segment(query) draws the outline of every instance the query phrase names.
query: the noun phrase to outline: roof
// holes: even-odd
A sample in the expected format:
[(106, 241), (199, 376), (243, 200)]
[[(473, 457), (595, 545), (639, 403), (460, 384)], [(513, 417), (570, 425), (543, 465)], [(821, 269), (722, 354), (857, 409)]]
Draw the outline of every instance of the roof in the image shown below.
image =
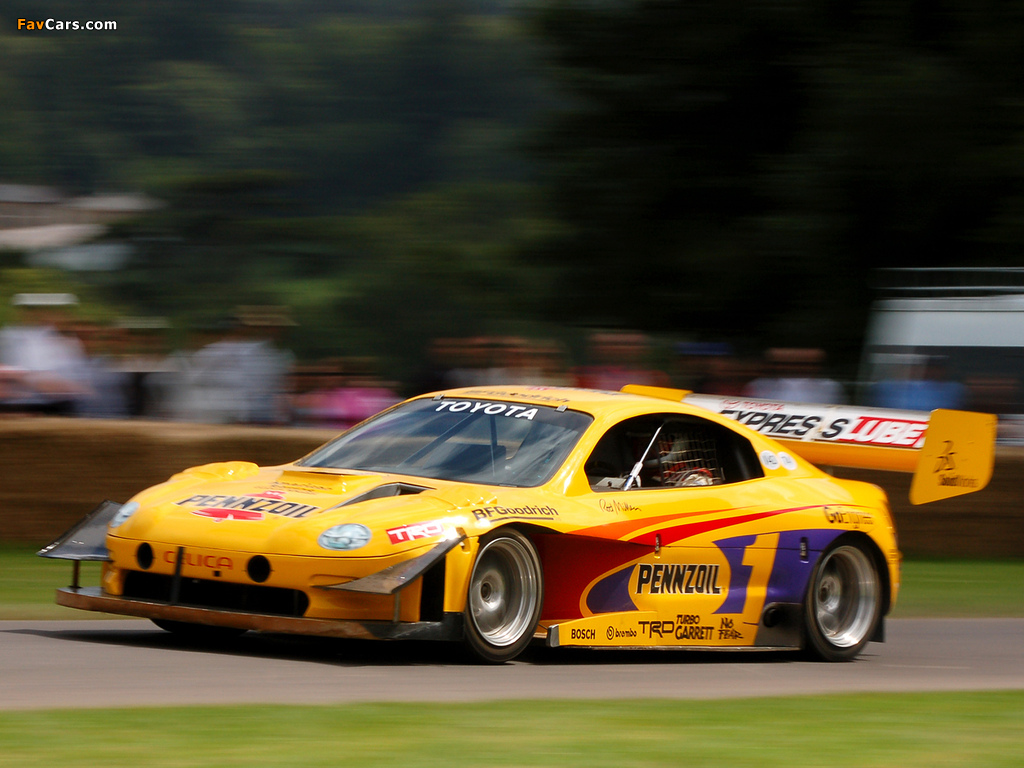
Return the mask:
[[(527, 385), (484, 385), (479, 386), (448, 389), (433, 394), (451, 398), (466, 398), (497, 399), (555, 407), (564, 406), (591, 412), (611, 407), (643, 404), (650, 405), (651, 397), (646, 395), (666, 395), (658, 398), (663, 402), (674, 402), (685, 410), (692, 410), (681, 403), (685, 391), (656, 388), (646, 388), (652, 391), (648, 393), (598, 390), (566, 387)], [(670, 396), (678, 392), (678, 399)]]

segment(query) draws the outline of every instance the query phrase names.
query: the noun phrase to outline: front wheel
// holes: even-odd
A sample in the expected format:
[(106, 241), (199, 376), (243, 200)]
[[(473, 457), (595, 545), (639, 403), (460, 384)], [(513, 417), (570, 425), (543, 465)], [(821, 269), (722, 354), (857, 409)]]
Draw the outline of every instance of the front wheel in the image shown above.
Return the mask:
[(822, 556), (812, 576), (805, 602), (805, 618), (809, 651), (819, 658), (828, 661), (847, 661), (857, 657), (874, 634), (881, 614), (882, 598), (882, 585), (875, 559), (860, 544), (839, 542)]
[(501, 663), (515, 658), (529, 645), (540, 617), (543, 599), (543, 580), (541, 564), (535, 547), (527, 537), (513, 530), (497, 532), (482, 541), (470, 578), (465, 611), (466, 643), (476, 656), (486, 662)]

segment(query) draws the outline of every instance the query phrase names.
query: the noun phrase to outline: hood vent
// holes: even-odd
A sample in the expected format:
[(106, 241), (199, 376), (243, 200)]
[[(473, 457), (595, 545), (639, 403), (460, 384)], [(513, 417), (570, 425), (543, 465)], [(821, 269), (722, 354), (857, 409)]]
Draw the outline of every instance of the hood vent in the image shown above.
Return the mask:
[(340, 507), (348, 506), (366, 501), (397, 496), (412, 495), (416, 495), (431, 489), (426, 487), (414, 485), (406, 483), (389, 483), (377, 487), (371, 490), (357, 496), (337, 506)]

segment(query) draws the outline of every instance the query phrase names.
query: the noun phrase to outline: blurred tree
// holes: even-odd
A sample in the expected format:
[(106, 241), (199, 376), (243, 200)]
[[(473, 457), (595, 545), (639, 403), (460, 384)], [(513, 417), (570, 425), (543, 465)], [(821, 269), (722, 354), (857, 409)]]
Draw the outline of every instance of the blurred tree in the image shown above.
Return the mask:
[[(122, 297), (138, 310), (179, 318), (187, 322), (224, 319), (238, 303), (272, 303), (280, 278), (308, 271), (306, 260), (318, 258), (317, 244), (325, 235), (314, 225), (299, 227), (286, 215), (294, 208), (288, 197), (294, 193), (295, 180), (283, 173), (267, 171), (247, 171), (183, 178), (165, 187), (161, 195), (166, 205), (135, 220), (113, 227), (110, 238), (132, 245), (134, 255), (129, 265), (119, 272), (95, 278), (104, 282), (108, 290)], [(340, 257), (336, 244), (331, 245), (336, 260)]]
[(362, 354), (381, 354), (382, 349), (401, 379), (411, 373), (430, 340), (437, 337), (467, 337), (515, 332), (550, 334), (536, 322), (548, 276), (543, 266), (521, 264), (517, 255), (550, 235), (550, 224), (533, 200), (532, 189), (526, 186), (466, 184), (425, 192), (353, 220), (354, 251), (360, 253), (357, 268), (350, 273), (353, 287), (359, 289), (339, 305), (346, 326), (353, 334), (350, 344)]
[(546, 275), (544, 267), (521, 265), (516, 255), (550, 234), (548, 221), (536, 211), (529, 186), (480, 184), (446, 185), (351, 217), (302, 217), (288, 197), (294, 193), (293, 178), (256, 171), (184, 179), (164, 191), (168, 206), (115, 228), (110, 237), (132, 245), (135, 255), (127, 268), (91, 278), (107, 295), (119, 297), (129, 310), (170, 316), (179, 327), (207, 326), (229, 317), (239, 304), (272, 304), (288, 306), (299, 325), (288, 344), (304, 359), (354, 353), (379, 358), (386, 373), (401, 380), (414, 371), (429, 340), (437, 336), (471, 336), (530, 328), (530, 319), (541, 314), (537, 304)]
[[(339, 339), (393, 344), (402, 323), (425, 329), (412, 308), (418, 285), (443, 300), (433, 330), (463, 329), (482, 317), (490, 327), (545, 318), (565, 323), (631, 325), (675, 335), (716, 335), (748, 343), (827, 344), (835, 357), (855, 358), (869, 300), (868, 275), (876, 266), (1017, 263), (1024, 240), (1024, 12), (1015, 4), (952, 0), (853, 0), (849, 2), (737, 0), (531, 0), (513, 15), (514, 0), (213, 0), (203, 5), (96, 0), (87, 17), (118, 21), (117, 31), (78, 34), (0, 29), (0, 169), (3, 179), (57, 184), (74, 191), (140, 187), (168, 200), (169, 206), (116, 235), (139, 245), (139, 257), (123, 275), (95, 277), (140, 311), (202, 316), (244, 301), (282, 299), (331, 330), (310, 332), (309, 350), (323, 350)], [(83, 18), (81, 2), (52, 0), (46, 17)], [(518, 151), (546, 105), (556, 107), (527, 155)], [(14, 20), (28, 13), (22, 4), (0, 0), (0, 17)], [(549, 55), (550, 69), (536, 67), (538, 47)], [(543, 167), (544, 193), (531, 188)]]
[[(303, 355), (335, 354), (344, 349), (414, 356), (428, 328), (478, 332), (481, 318), (501, 306), (503, 322), (521, 323), (531, 304), (515, 297), (526, 271), (508, 266), (528, 232), (520, 184), (532, 176), (533, 163), (516, 152), (520, 134), (537, 113), (543, 92), (529, 39), (508, 10), (511, 0), (384, 0), (332, 3), (315, 0), (213, 0), (200, 11), (186, 3), (100, 0), (89, 8), (89, 17), (117, 20), (116, 32), (69, 35), (20, 33), (0, 28), (0, 96), (10, 95), (13, 106), (0, 117), (0, 159), (4, 176), (57, 184), (75, 191), (139, 186), (164, 201), (165, 207), (114, 229), (109, 238), (133, 245), (135, 255), (126, 269), (87, 278), (135, 313), (168, 315), (181, 325), (208, 324), (243, 303), (283, 303), (293, 308), (303, 326), (294, 343)], [(46, 15), (82, 18), (70, 0), (55, 0)], [(0, 0), (0, 12), (13, 19), (26, 11)], [(427, 307), (428, 322), (417, 309), (429, 295), (439, 299)]]
[(873, 267), (1019, 262), (1022, 174), (1020, 158), (1024, 72), (1022, 10), (1008, 4), (978, 4), (967, 0), (824, 3), (806, 0), (783, 4), (746, 0), (600, 2), (583, 4), (556, 0), (540, 3), (528, 14), (533, 28), (549, 45), (550, 58), (568, 101), (541, 134), (535, 149), (545, 162), (553, 208), (568, 225), (568, 233), (539, 254), (562, 265), (557, 317), (728, 337), (753, 343), (825, 343), (848, 362), (857, 356), (870, 294), (868, 278)]
[[(84, 33), (18, 31), (16, 21), (28, 11), (7, 0), (0, 0), (0, 15), (15, 22), (0, 29), (0, 94), (11, 107), (0, 120), (0, 157), (6, 178), (28, 178), (78, 191), (116, 187), (151, 189), (169, 178), (263, 167), (296, 174), (303, 180), (306, 203), (324, 213), (352, 210), (448, 180), (465, 180), (467, 168), (522, 179), (524, 161), (512, 162), (513, 133), (527, 124), (538, 108), (539, 76), (526, 65), (531, 50), (522, 30), (497, 0), (400, 0), (342, 3), (282, 0), (211, 0), (200, 8), (167, 0), (140, 4), (122, 0), (99, 0), (89, 6), (88, 18), (116, 21), (117, 30)], [(84, 20), (82, 7), (71, 0), (55, 0), (42, 16)], [(463, 141), (467, 134), (491, 136), (485, 144)]]

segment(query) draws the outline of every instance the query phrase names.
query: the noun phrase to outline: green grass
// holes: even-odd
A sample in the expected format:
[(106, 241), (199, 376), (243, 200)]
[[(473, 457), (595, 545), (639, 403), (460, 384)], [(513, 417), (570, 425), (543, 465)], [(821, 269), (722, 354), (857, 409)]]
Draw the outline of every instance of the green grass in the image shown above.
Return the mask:
[[(1001, 561), (930, 560), (914, 561), (904, 562), (902, 588), (893, 617), (1024, 617), (1024, 560)], [(97, 618), (97, 615), (55, 606), (53, 596), (55, 588), (68, 585), (71, 578), (71, 564), (67, 561), (48, 560), (35, 556), (35, 548), (0, 543), (0, 619)], [(85, 585), (98, 585), (99, 563), (83, 563), (81, 581)]]
[(893, 617), (1024, 617), (1024, 560), (1000, 561), (923, 560), (904, 562), (901, 591)]
[[(942, 694), (869, 694), (718, 701), (588, 701), (490, 702), (479, 704), (368, 704), (337, 706), (257, 706), (26, 711), (0, 712), (0, 768), (64, 765), (87, 766), (289, 766), (491, 766), (649, 768), (687, 766), (878, 768), (997, 768), (1021, 765), (1024, 746), (1024, 691)], [(910, 561), (905, 563), (903, 591), (895, 616), (1024, 616), (1020, 585), (1024, 582), (1024, 561)], [(29, 547), (0, 545), (0, 619), (97, 617), (53, 605), (53, 588), (70, 582), (70, 563), (37, 558)], [(83, 583), (96, 584), (99, 567), (92, 563), (83, 566)]]
[[(68, 586), (71, 582), (72, 564), (68, 561), (41, 558), (35, 555), (37, 549), (19, 545), (3, 544), (0, 548), (0, 620), (21, 619), (97, 618), (97, 615), (58, 606), (54, 602), (54, 592), (57, 587)], [(82, 563), (81, 584), (98, 585), (100, 567), (99, 563)]]
[(0, 713), (0, 766), (31, 768), (35, 766), (257, 766), (491, 766), (647, 768), (689, 766), (788, 768), (793, 766), (937, 768), (1021, 766), (1024, 739), (1024, 692), (981, 692), (977, 693), (826, 696), (720, 701), (490, 702), (483, 704), (366, 704), (341, 706), (235, 707), (90, 710)]

